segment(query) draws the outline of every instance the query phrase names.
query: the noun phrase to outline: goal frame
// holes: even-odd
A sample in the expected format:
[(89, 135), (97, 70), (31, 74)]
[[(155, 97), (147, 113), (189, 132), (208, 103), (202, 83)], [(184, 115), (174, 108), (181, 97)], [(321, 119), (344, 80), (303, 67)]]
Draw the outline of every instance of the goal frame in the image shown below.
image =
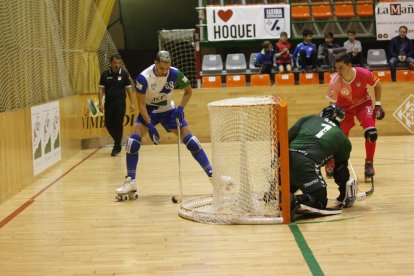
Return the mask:
[[(274, 171), (273, 178), (279, 177), (277, 183), (278, 187), (276, 190), (278, 193), (278, 207), (276, 207), (279, 211), (279, 216), (274, 217), (262, 216), (264, 217), (248, 216), (241, 219), (230, 222), (230, 224), (274, 224), (279, 223), (288, 224), (291, 222), (290, 207), (290, 185), (289, 162), (288, 120), (288, 102), (279, 95), (270, 95), (265, 97), (271, 98), (274, 102), (272, 110), (272, 120), (268, 122), (271, 124), (271, 132), (273, 129), (273, 134), (274, 140), (272, 144), (273, 149), (272, 151), (278, 154), (278, 171)], [(179, 208), (179, 215), (184, 218), (198, 222), (203, 222), (202, 220), (198, 220), (195, 216), (199, 213), (198, 208), (211, 205), (214, 197), (210, 196), (184, 201)], [(234, 103), (227, 106), (228, 107), (243, 107), (243, 104)], [(258, 107), (263, 103), (257, 103)], [(220, 213), (216, 213), (219, 217)]]

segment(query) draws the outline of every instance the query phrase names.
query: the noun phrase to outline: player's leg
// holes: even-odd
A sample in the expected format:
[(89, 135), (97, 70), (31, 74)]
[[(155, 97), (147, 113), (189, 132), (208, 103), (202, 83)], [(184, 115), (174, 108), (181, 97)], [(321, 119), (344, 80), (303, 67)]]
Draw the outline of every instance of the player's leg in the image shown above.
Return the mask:
[(285, 69), (284, 71), (284, 65), (282, 64), (278, 64), (278, 69), (279, 73), (284, 73)]
[[(189, 126), (182, 126), (181, 130), (183, 143), (185, 144), (187, 148), (191, 153), (194, 158), (200, 165), (203, 169), (209, 178), (210, 177), (212, 176), (212, 166), (205, 152), (196, 136), (193, 135), (188, 127)], [(174, 133), (178, 132), (175, 129)]]
[(117, 197), (118, 200), (125, 200), (124, 196), (128, 194), (134, 193), (136, 195), (137, 188), (136, 183), (136, 170), (138, 162), (139, 152), (141, 145), (142, 137), (146, 134), (147, 130), (146, 126), (144, 125), (142, 119), (137, 119), (136, 123), (134, 124), (134, 128), (133, 132), (127, 140), (125, 149), (126, 153), (126, 157), (127, 175), (125, 178), (124, 182), (120, 187), (116, 189)]
[(374, 117), (373, 116), (373, 110), (371, 105), (365, 105), (358, 109), (357, 117), (361, 125), (364, 130), (365, 144), (366, 153), (365, 166), (365, 177), (373, 177), (375, 174), (375, 172), (373, 164), (376, 146), (376, 141), (378, 136)]
[(113, 105), (109, 105), (105, 104), (104, 116), (105, 126), (112, 139), (114, 139), (115, 135), (113, 126), (114, 124), (114, 114)]
[[(311, 211), (320, 213), (322, 211), (328, 214), (334, 214), (338, 213), (337, 210), (327, 210), (326, 206), (328, 201), (327, 194), (326, 183), (323, 178), (320, 171), (320, 166), (310, 159), (300, 153), (294, 152), (290, 152), (290, 175), (291, 186), (295, 186), (301, 190), (304, 194), (296, 196), (297, 203), (310, 208), (304, 208)], [(291, 207), (295, 208), (295, 203)]]
[(126, 109), (125, 104), (117, 104), (115, 108), (114, 109), (113, 123), (114, 141), (114, 147), (112, 153), (113, 157), (114, 156), (118, 155), (121, 151), (121, 144), (123, 133), (123, 123)]

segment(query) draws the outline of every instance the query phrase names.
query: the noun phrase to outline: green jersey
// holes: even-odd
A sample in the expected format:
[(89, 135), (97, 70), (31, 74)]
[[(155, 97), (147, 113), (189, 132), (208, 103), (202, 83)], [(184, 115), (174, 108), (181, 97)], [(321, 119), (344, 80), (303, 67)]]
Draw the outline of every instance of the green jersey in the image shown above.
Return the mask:
[(316, 115), (311, 115), (302, 118), (295, 123), (296, 124), (289, 129), (289, 146), (291, 151), (297, 151), (302, 153), (317, 163), (322, 165), (327, 162), (330, 158), (334, 158), (336, 164), (347, 163), (349, 158), (352, 147), (350, 141), (336, 124), (330, 120)]

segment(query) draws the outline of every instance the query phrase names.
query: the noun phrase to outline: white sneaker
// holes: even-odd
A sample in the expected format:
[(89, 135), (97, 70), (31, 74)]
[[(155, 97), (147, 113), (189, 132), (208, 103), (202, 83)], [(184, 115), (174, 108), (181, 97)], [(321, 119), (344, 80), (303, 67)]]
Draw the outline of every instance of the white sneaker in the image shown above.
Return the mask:
[(137, 190), (136, 183), (135, 179), (131, 179), (129, 176), (125, 178), (124, 184), (120, 186), (120, 187), (116, 189), (116, 193), (119, 194), (126, 194), (130, 192), (132, 192)]

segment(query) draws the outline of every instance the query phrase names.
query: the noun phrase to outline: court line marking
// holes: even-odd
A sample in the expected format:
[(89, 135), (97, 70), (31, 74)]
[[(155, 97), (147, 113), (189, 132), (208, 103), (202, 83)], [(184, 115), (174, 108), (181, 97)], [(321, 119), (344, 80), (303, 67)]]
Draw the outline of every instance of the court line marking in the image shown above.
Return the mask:
[(35, 199), (59, 181), (77, 167), (85, 161), (99, 150), (101, 148), (97, 148), (97, 149), (85, 157), (66, 171), (61, 175), (45, 187), (43, 188), (37, 193), (25, 202), (15, 210), (2, 220), (0, 222), (0, 229), (16, 217), (21, 213), (28, 207), (33, 203), (35, 202)]
[(301, 231), (296, 223), (290, 223), (289, 227), (302, 254), (308, 266), (308, 267), (313, 275), (324, 275), (323, 271), (312, 252)]
[(333, 219), (329, 220), (313, 221), (296, 222), (296, 224), (312, 224), (323, 223), (336, 222), (340, 221), (349, 220), (356, 218), (357, 217), (350, 217), (348, 218)]

